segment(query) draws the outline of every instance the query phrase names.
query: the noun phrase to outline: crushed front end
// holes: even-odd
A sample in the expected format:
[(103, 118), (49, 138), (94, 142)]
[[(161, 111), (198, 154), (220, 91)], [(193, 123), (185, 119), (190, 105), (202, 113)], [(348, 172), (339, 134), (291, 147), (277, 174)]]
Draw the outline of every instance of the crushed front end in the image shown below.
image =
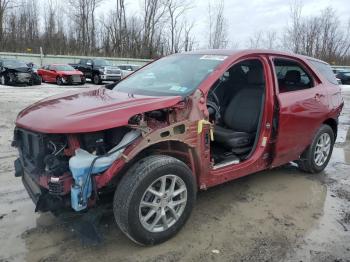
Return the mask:
[(97, 198), (97, 189), (94, 183), (94, 177), (102, 173), (109, 168), (116, 159), (120, 157), (123, 150), (139, 136), (139, 131), (121, 127), (97, 132), (78, 134), (44, 134), (20, 128), (15, 128), (14, 135), (13, 146), (17, 147), (19, 152), (19, 158), (15, 160), (15, 176), (20, 177), (26, 189), (36, 206), (35, 211), (39, 211), (43, 212), (50, 211), (54, 212), (71, 208), (76, 211), (80, 211), (86, 209), (87, 207), (95, 205)]

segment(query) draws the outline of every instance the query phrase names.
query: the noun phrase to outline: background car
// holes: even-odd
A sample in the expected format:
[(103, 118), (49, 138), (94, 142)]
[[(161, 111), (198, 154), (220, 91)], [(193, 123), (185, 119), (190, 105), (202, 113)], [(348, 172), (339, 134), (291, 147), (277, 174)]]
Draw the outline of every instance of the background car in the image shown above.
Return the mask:
[(59, 85), (68, 84), (85, 84), (86, 80), (85, 77), (81, 71), (77, 70), (71, 66), (66, 64), (50, 64), (52, 65), (47, 65), (39, 69), (38, 70), (38, 74), (42, 79), (43, 82), (55, 83)]
[(111, 65), (110, 61), (103, 59), (81, 59), (78, 64), (69, 64), (72, 66), (76, 69), (80, 70), (84, 75), (87, 78), (91, 79), (91, 81), (95, 84), (102, 84), (104, 80), (105, 81), (109, 81), (118, 82), (122, 77), (120, 68), (116, 66)]
[(40, 85), (41, 83), (41, 79), (34, 70), (30, 67), (24, 62), (14, 59), (1, 59), (0, 62), (0, 83), (3, 85), (18, 85), (16, 84), (25, 85)]
[(123, 64), (117, 66), (121, 69), (122, 77), (123, 78), (137, 70), (142, 66), (139, 65)]
[(338, 72), (336, 76), (336, 78), (340, 80), (341, 82), (341, 84), (345, 85), (349, 85), (350, 83), (350, 70), (348, 71), (343, 70), (343, 71)]

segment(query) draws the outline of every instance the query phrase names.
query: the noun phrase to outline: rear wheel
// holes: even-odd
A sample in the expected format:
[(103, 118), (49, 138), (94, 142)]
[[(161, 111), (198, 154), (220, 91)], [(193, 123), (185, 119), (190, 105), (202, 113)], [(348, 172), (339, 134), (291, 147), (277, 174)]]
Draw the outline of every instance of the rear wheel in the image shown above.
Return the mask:
[(182, 227), (190, 216), (196, 197), (196, 186), (194, 177), (191, 171), (186, 164), (175, 158), (167, 156), (158, 155), (144, 158), (135, 164), (127, 173), (118, 186), (114, 198), (113, 208), (116, 221), (121, 230), (132, 240), (140, 244), (147, 245), (157, 244), (166, 241), (177, 233)]
[(93, 77), (93, 83), (97, 85), (102, 83), (100, 76), (97, 74), (96, 73)]
[(318, 173), (324, 170), (328, 163), (330, 159), (333, 149), (335, 137), (334, 133), (331, 127), (327, 125), (322, 125), (315, 136), (312, 143), (309, 147), (303, 154), (298, 162), (298, 165), (301, 170), (310, 173)]

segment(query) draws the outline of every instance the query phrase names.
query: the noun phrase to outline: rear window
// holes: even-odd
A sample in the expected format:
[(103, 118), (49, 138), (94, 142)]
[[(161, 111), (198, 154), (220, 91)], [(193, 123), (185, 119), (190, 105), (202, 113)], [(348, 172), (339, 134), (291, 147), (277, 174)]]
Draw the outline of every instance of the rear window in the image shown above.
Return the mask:
[(335, 84), (337, 85), (338, 83), (336, 78), (329, 64), (320, 62), (313, 60), (309, 60), (316, 68), (318, 72), (322, 74), (330, 83)]

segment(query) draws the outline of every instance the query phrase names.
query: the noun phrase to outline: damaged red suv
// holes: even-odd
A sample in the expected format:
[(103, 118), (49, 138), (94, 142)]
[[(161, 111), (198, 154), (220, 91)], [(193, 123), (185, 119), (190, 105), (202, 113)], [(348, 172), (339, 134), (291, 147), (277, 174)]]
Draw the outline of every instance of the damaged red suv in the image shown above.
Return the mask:
[(36, 211), (51, 211), (57, 214), (66, 210), (78, 212), (94, 211), (93, 207), (98, 206), (100, 197), (106, 192), (114, 192), (113, 209), (116, 222), (122, 231), (132, 240), (141, 244), (155, 244), (165, 241), (177, 233), (189, 217), (198, 191), (253, 173), (285, 164), (292, 161), (298, 164), (301, 170), (311, 173), (321, 172), (326, 166), (330, 158), (337, 133), (338, 118), (343, 106), (340, 88), (328, 64), (313, 58), (265, 50), (230, 51), (226, 50), (209, 50), (172, 55), (153, 62), (121, 81), (111, 90), (101, 87), (67, 93), (42, 100), (20, 112), (17, 118), (13, 144), (19, 151), (19, 157), (15, 162), (16, 176), (21, 177), (24, 185), (36, 206)]

